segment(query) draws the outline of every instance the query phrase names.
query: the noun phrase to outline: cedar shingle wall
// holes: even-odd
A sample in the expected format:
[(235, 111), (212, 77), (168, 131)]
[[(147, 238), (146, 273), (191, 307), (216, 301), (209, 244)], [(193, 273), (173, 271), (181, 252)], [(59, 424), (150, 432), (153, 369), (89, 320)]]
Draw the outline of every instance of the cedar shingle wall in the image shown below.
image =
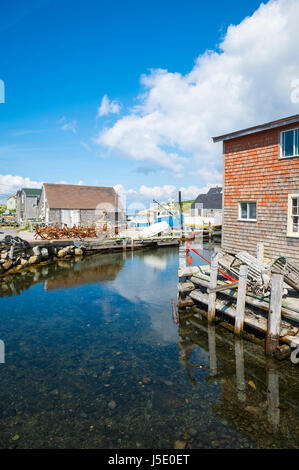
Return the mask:
[[(287, 237), (288, 194), (299, 192), (299, 158), (279, 159), (279, 134), (281, 130), (296, 127), (293, 125), (240, 137), (224, 142), (224, 204), (222, 245), (224, 249), (233, 252), (245, 250), (254, 255), (256, 254), (256, 244), (260, 241), (264, 242), (265, 254), (272, 258), (283, 254), (299, 263), (299, 239)], [(238, 205), (239, 201), (257, 201), (257, 222), (238, 221)]]

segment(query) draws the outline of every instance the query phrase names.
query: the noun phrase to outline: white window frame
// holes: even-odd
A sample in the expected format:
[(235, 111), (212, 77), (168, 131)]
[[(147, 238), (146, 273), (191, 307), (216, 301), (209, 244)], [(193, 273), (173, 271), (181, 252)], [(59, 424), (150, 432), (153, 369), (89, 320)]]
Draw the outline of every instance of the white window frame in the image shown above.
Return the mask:
[[(279, 157), (282, 159), (294, 158), (299, 157), (299, 153), (295, 154), (295, 138), (296, 132), (294, 131), (298, 130), (299, 132), (299, 127), (295, 127), (297, 128), (293, 128), (285, 130), (280, 132), (280, 150)], [(284, 156), (283, 153), (283, 135), (287, 132), (291, 132), (289, 131), (293, 131), (293, 155), (289, 156)], [(299, 148), (299, 145), (298, 146)]]
[[(242, 203), (251, 204), (255, 203), (256, 207), (256, 215), (257, 213), (257, 202), (255, 201), (239, 201), (238, 206), (238, 220), (243, 222), (256, 222), (257, 220), (257, 218), (254, 219), (250, 218), (242, 218), (241, 215), (241, 205)], [(247, 205), (247, 216), (249, 213), (249, 205)]]
[(298, 198), (299, 200), (299, 193), (288, 194), (288, 209), (287, 228), (287, 237), (299, 238), (299, 232), (293, 232), (292, 217), (292, 201), (294, 198)]

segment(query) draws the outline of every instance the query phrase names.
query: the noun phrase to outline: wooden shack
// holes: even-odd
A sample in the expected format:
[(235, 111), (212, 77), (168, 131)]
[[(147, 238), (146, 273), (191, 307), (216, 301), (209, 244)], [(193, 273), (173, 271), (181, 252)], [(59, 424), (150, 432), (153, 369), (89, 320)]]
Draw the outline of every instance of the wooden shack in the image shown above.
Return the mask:
[(223, 190), (223, 206), (222, 249), (234, 253), (244, 250), (255, 255), (257, 242), (264, 242), (265, 255), (271, 258), (275, 258), (282, 255), (299, 263), (299, 114), (293, 116), (212, 138), (214, 142), (223, 142), (224, 173)]
[(74, 225), (93, 226), (91, 225), (108, 222), (113, 226), (123, 226), (125, 223), (125, 210), (116, 192), (113, 187), (103, 187), (76, 185), (43, 183), (43, 186), (39, 206), (39, 210), (41, 218), (45, 223), (66, 225), (70, 227)]

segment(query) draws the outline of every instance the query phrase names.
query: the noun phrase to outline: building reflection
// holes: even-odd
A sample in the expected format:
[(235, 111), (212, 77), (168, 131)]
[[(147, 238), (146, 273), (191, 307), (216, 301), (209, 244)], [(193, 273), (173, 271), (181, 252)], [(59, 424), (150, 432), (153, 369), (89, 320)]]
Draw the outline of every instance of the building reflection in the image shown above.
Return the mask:
[(83, 285), (106, 281), (111, 281), (116, 279), (125, 262), (121, 254), (116, 253), (114, 254), (105, 254), (98, 256), (92, 256), (78, 260), (58, 261), (52, 264), (41, 266), (36, 266), (25, 270), (21, 273), (16, 275), (6, 276), (0, 279), (0, 297), (16, 295), (36, 284), (42, 283), (45, 290), (54, 290), (64, 288), (71, 288)]

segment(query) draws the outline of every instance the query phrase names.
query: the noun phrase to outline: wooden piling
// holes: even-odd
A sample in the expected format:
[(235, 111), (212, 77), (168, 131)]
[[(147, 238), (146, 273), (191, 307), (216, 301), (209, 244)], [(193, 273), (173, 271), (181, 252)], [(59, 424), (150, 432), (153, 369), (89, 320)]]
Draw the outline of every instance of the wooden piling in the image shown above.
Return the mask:
[(236, 337), (235, 342), (235, 350), (236, 370), (237, 388), (238, 392), (237, 393), (239, 401), (244, 402), (246, 399), (246, 387), (245, 376), (244, 359), (244, 355), (243, 340)]
[(208, 334), (209, 354), (209, 360), (210, 370), (211, 376), (215, 376), (217, 373), (217, 366), (216, 345), (216, 334), (215, 325), (208, 324)]
[(235, 327), (234, 331), (236, 335), (240, 336), (242, 333), (244, 324), (245, 312), (246, 291), (247, 283), (248, 266), (244, 264), (240, 266), (239, 279), (238, 287), (237, 302), (236, 310)]
[(266, 350), (266, 356), (272, 356), (279, 344), (280, 331), (281, 315), (282, 298), (283, 288), (283, 274), (276, 272), (272, 272), (272, 283), (271, 288), (270, 307), (269, 312), (267, 329)]
[(186, 251), (185, 247), (181, 246), (179, 248), (179, 268), (186, 268)]
[(211, 241), (213, 237), (213, 231), (211, 226), (211, 222), (209, 222), (208, 231), (208, 240)]
[[(211, 258), (211, 268), (210, 277), (209, 288), (212, 289), (216, 288), (217, 284), (218, 269), (219, 251), (215, 248)], [(213, 323), (215, 319), (216, 303), (216, 292), (211, 292), (209, 293), (208, 314), (208, 319), (209, 323)]]
[[(179, 267), (178, 270), (178, 277), (180, 278), (189, 277), (200, 272), (200, 268), (197, 266), (193, 266), (189, 267), (185, 266), (187, 267)], [(186, 265), (186, 258), (184, 261)]]
[(126, 239), (124, 239), (123, 242), (123, 251), (126, 251)]
[(280, 420), (280, 413), (279, 402), (280, 404), (279, 395), (279, 374), (273, 359), (267, 359), (267, 391), (268, 413), (268, 420), (273, 427), (274, 431), (278, 431)]
[(258, 242), (257, 245), (257, 257), (258, 261), (263, 262), (264, 260), (264, 246), (263, 242)]

